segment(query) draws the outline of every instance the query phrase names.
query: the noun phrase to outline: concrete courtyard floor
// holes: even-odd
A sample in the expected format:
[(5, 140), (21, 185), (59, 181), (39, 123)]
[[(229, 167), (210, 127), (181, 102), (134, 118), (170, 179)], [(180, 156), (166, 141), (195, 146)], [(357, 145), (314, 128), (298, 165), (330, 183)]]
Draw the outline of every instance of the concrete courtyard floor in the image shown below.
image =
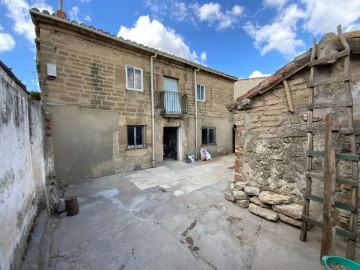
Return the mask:
[(64, 196), (77, 196), (80, 207), (80, 214), (68, 218), (64, 212), (58, 216), (52, 238), (49, 269), (55, 270), (72, 269), (154, 269), (158, 270), (169, 269), (281, 269), (324, 269), (319, 260), (321, 231), (314, 227), (308, 234), (308, 242), (299, 241), (299, 229), (280, 222), (274, 223), (256, 216), (232, 203), (225, 200), (223, 191), (234, 176), (234, 156), (230, 155), (208, 161), (189, 164), (177, 162), (166, 162), (164, 166), (125, 174), (108, 176), (84, 181), (75, 185), (68, 186)]

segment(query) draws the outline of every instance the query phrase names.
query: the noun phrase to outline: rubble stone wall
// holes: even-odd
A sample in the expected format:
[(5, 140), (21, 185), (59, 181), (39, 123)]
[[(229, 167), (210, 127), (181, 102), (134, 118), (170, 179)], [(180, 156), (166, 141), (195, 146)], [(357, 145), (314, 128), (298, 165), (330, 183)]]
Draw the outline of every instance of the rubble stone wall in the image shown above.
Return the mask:
[[(233, 116), (237, 127), (236, 136), (236, 144), (239, 148), (238, 159), (235, 165), (235, 169), (238, 167), (235, 177), (236, 181), (246, 183), (250, 186), (258, 187), (262, 191), (270, 191), (290, 196), (293, 202), (302, 204), (305, 185), (306, 158), (307, 142), (306, 127), (308, 118), (307, 114), (308, 96), (307, 82), (309, 81), (309, 68), (299, 72), (287, 79), (294, 108), (294, 113), (289, 112), (285, 90), (282, 83), (260, 96), (253, 98), (250, 109), (239, 111)], [(357, 134), (357, 146), (359, 150), (360, 104), (360, 57), (356, 55), (351, 55), (351, 89), (353, 98), (354, 110), (355, 133)], [(315, 90), (315, 102), (319, 103), (345, 101), (344, 90), (341, 83), (335, 83), (329, 86), (324, 86)], [(325, 115), (330, 112), (337, 112), (340, 127), (347, 127), (346, 108), (336, 108), (332, 109), (314, 110), (314, 127), (324, 127)], [(314, 79), (318, 80), (340, 76), (343, 69), (343, 60), (334, 65), (318, 68)], [(350, 152), (349, 138), (342, 135), (335, 135), (337, 152)], [(344, 202), (350, 202), (350, 187), (338, 184), (336, 196), (337, 200)], [(348, 177), (351, 172), (351, 162), (345, 161), (339, 161), (338, 166), (339, 176)], [(316, 132), (314, 136), (314, 150), (323, 150), (324, 144), (324, 133)], [(323, 196), (323, 183), (319, 180), (314, 179), (312, 189), (313, 194)], [(313, 171), (322, 172), (323, 158), (313, 158)], [(345, 228), (349, 223), (349, 212), (340, 211), (340, 221)], [(313, 201), (311, 211), (321, 214), (321, 205)]]

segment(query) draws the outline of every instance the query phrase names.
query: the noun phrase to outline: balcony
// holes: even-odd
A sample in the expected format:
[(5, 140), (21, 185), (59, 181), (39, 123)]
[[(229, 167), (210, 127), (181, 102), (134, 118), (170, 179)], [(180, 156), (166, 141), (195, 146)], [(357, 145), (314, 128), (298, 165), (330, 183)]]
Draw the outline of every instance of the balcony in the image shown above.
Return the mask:
[(159, 105), (161, 109), (161, 114), (165, 117), (182, 117), (183, 115), (188, 113), (188, 98), (186, 94), (182, 94), (177, 92), (167, 91), (163, 91), (161, 92), (160, 93), (160, 103)]

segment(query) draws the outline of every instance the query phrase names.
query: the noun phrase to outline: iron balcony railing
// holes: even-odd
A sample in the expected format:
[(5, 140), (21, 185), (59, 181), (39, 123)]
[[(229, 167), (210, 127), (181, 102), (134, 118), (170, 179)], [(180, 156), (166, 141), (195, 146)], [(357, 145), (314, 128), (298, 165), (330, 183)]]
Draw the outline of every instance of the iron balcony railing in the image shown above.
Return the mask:
[(165, 115), (176, 116), (174, 115), (180, 116), (188, 113), (188, 97), (186, 94), (182, 94), (177, 92), (167, 91), (164, 91), (160, 92), (160, 103), (161, 113)]

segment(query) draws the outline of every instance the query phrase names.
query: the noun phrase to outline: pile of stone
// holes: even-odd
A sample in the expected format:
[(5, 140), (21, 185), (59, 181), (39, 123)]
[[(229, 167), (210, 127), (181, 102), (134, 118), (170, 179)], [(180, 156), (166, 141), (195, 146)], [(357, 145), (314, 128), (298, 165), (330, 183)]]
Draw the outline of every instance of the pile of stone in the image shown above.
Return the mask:
[(242, 208), (247, 208), (252, 213), (271, 221), (278, 221), (279, 219), (284, 222), (301, 228), (301, 216), (303, 207), (300, 205), (292, 202), (291, 197), (273, 192), (269, 191), (261, 191), (260, 188), (251, 186), (244, 182), (236, 182), (234, 183), (230, 183), (229, 189), (224, 192), (227, 200), (235, 203)]

